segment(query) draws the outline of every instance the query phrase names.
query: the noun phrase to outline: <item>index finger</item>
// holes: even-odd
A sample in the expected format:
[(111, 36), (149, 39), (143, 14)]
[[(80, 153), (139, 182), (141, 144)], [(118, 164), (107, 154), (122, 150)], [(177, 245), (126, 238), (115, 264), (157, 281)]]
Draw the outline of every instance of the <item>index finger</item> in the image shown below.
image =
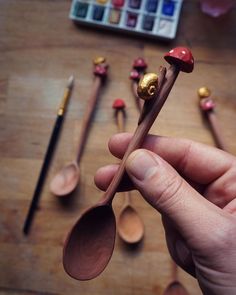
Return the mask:
[[(178, 171), (183, 176), (201, 184), (208, 184), (220, 177), (234, 165), (236, 165), (236, 158), (232, 155), (216, 148), (212, 147), (186, 139), (162, 137), (153, 135), (148, 135), (143, 143), (142, 147), (151, 151), (159, 155)], [(122, 158), (133, 135), (129, 133), (119, 133), (112, 137), (109, 142), (109, 148), (112, 154), (118, 158)]]

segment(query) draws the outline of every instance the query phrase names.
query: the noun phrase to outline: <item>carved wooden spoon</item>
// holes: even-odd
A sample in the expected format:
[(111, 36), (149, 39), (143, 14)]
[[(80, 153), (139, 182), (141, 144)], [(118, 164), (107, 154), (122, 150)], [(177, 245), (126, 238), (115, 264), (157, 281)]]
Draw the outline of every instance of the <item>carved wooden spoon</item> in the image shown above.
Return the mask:
[(137, 93), (137, 89), (138, 83), (141, 78), (145, 73), (146, 67), (147, 69), (147, 64), (143, 58), (139, 57), (135, 59), (133, 63), (133, 67), (130, 73), (130, 79), (132, 80), (131, 87), (132, 92), (135, 99), (135, 103), (140, 113), (141, 111), (143, 106), (143, 102), (140, 99)]
[(119, 235), (126, 243), (128, 243), (132, 244), (137, 243), (141, 241), (144, 235), (144, 225), (141, 218), (138, 213), (134, 208), (132, 205), (131, 200), (131, 194), (128, 190), (128, 192), (125, 192), (125, 203), (119, 217), (117, 226)]
[(80, 175), (80, 170), (79, 165), (85, 145), (86, 140), (88, 135), (89, 128), (98, 97), (100, 88), (101, 88), (103, 81), (107, 74), (107, 69), (108, 67), (106, 63), (104, 58), (100, 57), (94, 60), (94, 66), (95, 64), (94, 72), (95, 78), (91, 92), (89, 100), (82, 124), (80, 137), (77, 154), (77, 158), (72, 162), (63, 167), (59, 172), (55, 175), (50, 184), (50, 190), (54, 195), (59, 196), (63, 196), (67, 195), (73, 191), (76, 187), (79, 181)]
[(168, 285), (164, 291), (163, 295), (189, 295), (188, 291), (185, 288), (177, 279), (177, 266), (173, 260), (172, 263), (172, 282)]
[[(137, 243), (143, 238), (144, 232), (144, 225), (141, 218), (138, 213), (134, 208), (131, 203), (131, 192), (124, 192), (125, 200), (124, 205), (118, 219), (118, 223), (117, 225), (119, 236), (127, 243)], [(118, 128), (118, 132), (124, 132), (125, 128), (124, 129), (125, 121), (125, 102), (121, 99), (116, 99), (113, 104), (113, 108), (115, 109), (115, 115), (116, 123)]]
[(120, 164), (119, 168), (104, 195), (102, 200), (92, 207), (85, 211), (75, 224), (68, 235), (64, 246), (63, 255), (63, 263), (65, 271), (72, 277), (79, 280), (88, 280), (96, 277), (103, 271), (111, 258), (114, 247), (116, 231), (116, 223), (114, 213), (112, 207), (112, 201), (125, 172), (125, 164), (127, 159), (131, 152), (140, 147), (168, 96), (180, 71), (192, 72), (194, 62), (190, 50), (182, 47), (173, 49), (165, 55), (165, 58), (171, 65), (167, 71), (164, 67), (160, 67), (159, 86), (157, 91), (158, 80), (156, 83), (156, 90), (152, 100), (152, 105), (149, 103), (150, 111), (140, 122)]
[(228, 150), (227, 145), (223, 136), (222, 133), (217, 117), (214, 111), (215, 105), (215, 104), (214, 100), (209, 97), (211, 95), (211, 91), (206, 87), (203, 87), (199, 88), (198, 93), (200, 100), (200, 107), (202, 111), (206, 116), (209, 122), (213, 136), (215, 140), (217, 146), (221, 149), (226, 151)]

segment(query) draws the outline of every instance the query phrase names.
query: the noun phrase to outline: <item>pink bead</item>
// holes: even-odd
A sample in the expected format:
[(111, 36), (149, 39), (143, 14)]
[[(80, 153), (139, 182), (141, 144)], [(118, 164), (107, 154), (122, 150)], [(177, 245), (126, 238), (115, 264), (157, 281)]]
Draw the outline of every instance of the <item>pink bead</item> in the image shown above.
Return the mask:
[(138, 71), (134, 69), (130, 72), (130, 79), (135, 81), (139, 81), (140, 79), (140, 75)]
[(107, 67), (100, 65), (96, 65), (94, 71), (94, 75), (100, 76), (102, 77), (106, 77), (107, 75)]
[(204, 100), (203, 98), (200, 102), (200, 106), (201, 108), (204, 112), (211, 111), (215, 108), (215, 104), (213, 100), (209, 98), (205, 98)]

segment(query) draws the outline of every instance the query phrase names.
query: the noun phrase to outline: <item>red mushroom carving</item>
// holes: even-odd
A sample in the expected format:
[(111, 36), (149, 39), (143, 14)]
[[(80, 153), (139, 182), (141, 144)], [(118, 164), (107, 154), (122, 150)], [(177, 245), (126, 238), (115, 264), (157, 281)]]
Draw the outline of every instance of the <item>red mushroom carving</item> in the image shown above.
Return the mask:
[(147, 68), (147, 64), (143, 58), (139, 57), (140, 58), (135, 59), (133, 63), (133, 68), (139, 71), (143, 71)]
[(185, 47), (177, 47), (173, 49), (172, 49), (167, 53), (166, 53), (164, 57), (167, 62), (172, 65), (174, 65), (179, 68), (177, 69), (180, 71), (182, 71), (188, 73), (192, 72), (194, 67), (194, 60), (191, 52), (189, 48)]
[(113, 103), (112, 108), (113, 106), (113, 108), (118, 110), (119, 109), (123, 109), (127, 106), (125, 106), (125, 102), (121, 99), (116, 99)]

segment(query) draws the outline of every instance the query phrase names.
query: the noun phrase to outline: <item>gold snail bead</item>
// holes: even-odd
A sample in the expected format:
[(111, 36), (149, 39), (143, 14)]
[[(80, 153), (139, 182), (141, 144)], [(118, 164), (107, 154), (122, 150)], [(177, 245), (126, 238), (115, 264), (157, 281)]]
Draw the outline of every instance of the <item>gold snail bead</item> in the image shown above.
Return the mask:
[(105, 57), (99, 56), (100, 57), (96, 57), (93, 61), (94, 65), (98, 65), (106, 62), (106, 61)]
[(140, 79), (137, 90), (138, 96), (142, 99), (147, 100), (152, 99), (155, 95), (158, 89), (158, 78), (157, 74), (153, 73), (147, 73)]
[(209, 88), (205, 87), (202, 87), (198, 89), (198, 95), (200, 99), (209, 97), (211, 94), (211, 92)]

